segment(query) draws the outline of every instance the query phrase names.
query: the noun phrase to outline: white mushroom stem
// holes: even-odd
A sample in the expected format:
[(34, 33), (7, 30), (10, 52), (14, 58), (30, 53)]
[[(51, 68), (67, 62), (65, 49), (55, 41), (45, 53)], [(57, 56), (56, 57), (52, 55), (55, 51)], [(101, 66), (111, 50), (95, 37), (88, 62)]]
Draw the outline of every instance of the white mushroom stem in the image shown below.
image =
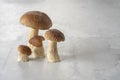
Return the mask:
[(38, 29), (32, 29), (31, 27), (30, 32), (28, 36), (28, 44), (27, 45), (32, 49), (33, 46), (29, 43), (29, 40), (33, 37), (37, 35), (38, 35)]
[(33, 46), (32, 49), (32, 54), (34, 58), (44, 58), (45, 57), (44, 53), (44, 49), (43, 46), (39, 47), (37, 47)]
[(60, 61), (57, 49), (57, 42), (52, 41), (48, 41), (48, 45), (47, 54), (47, 58), (49, 62), (59, 62)]
[(31, 27), (30, 31), (28, 40), (29, 39), (30, 39), (35, 36), (38, 35), (38, 29), (32, 29)]
[(19, 53), (18, 57), (18, 61), (21, 62), (25, 62), (29, 61), (29, 57), (25, 54), (21, 53)]

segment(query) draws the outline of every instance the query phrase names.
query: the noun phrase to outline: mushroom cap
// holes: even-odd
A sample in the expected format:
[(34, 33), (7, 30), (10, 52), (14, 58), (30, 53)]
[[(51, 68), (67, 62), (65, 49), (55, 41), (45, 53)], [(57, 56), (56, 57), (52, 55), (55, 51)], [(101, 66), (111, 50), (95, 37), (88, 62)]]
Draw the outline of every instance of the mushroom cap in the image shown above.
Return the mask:
[(33, 46), (40, 47), (42, 46), (42, 41), (45, 40), (43, 36), (36, 36), (32, 37), (29, 41), (29, 43), (33, 45)]
[(51, 29), (47, 31), (46, 30), (45, 37), (48, 41), (49, 40), (57, 42), (64, 41), (65, 39), (64, 34), (60, 31), (56, 29)]
[(27, 46), (23, 45), (19, 45), (18, 47), (18, 51), (23, 54), (26, 55), (28, 55), (28, 57), (31, 53), (31, 49)]
[(30, 27), (34, 29), (39, 29), (44, 30), (48, 29), (52, 26), (52, 22), (50, 18), (49, 19), (48, 15), (42, 12), (38, 11), (30, 11), (28, 12), (27, 12), (21, 16), (20, 20), (21, 24), (26, 25), (28, 27)]

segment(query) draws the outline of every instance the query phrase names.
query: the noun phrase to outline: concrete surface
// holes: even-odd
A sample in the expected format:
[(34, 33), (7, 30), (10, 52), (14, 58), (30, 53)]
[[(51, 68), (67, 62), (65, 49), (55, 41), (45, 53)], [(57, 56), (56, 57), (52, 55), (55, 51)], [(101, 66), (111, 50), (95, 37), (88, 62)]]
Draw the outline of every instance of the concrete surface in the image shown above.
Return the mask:
[[(0, 3), (0, 58), (0, 80), (120, 80), (120, 26), (119, 28), (120, 22), (120, 1), (118, 0), (1, 0)], [(26, 44), (27, 42), (27, 37), (29, 30), (29, 28), (25, 27), (19, 23), (20, 16), (24, 13), (31, 10), (37, 10), (42, 11), (48, 14), (52, 20), (53, 24), (52, 28), (56, 28), (60, 30), (65, 34), (66, 40), (65, 42), (58, 43), (59, 53), (61, 58), (61, 62), (59, 63), (50, 63), (45, 59), (41, 59), (35, 60), (31, 58), (30, 62), (24, 63), (18, 63), (17, 61), (17, 57), (18, 53), (17, 50), (17, 46), (20, 44)], [(44, 44), (45, 50), (47, 47), (47, 41), (45, 41)], [(43, 35), (45, 31), (40, 31), (39, 35)]]

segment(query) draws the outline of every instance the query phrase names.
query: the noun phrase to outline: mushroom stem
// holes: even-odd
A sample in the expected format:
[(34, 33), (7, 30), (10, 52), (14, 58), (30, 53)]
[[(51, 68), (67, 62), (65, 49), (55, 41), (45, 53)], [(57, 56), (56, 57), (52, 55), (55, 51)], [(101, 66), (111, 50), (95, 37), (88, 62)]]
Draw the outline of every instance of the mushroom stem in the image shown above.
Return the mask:
[(48, 41), (48, 45), (47, 54), (47, 58), (49, 62), (59, 62), (60, 61), (57, 49), (57, 42), (52, 41)]
[(38, 35), (38, 29), (35, 29), (31, 28), (30, 31), (28, 40), (29, 39), (30, 39), (35, 36)]
[(29, 57), (26, 55), (22, 53), (19, 53), (18, 57), (18, 61), (21, 62), (25, 62), (29, 61)]
[(43, 46), (39, 47), (37, 47), (33, 46), (32, 49), (33, 57), (36, 58), (44, 58), (45, 57), (44, 50)]
[(30, 44), (29, 45), (29, 40), (33, 37), (37, 35), (38, 35), (38, 29), (34, 29), (32, 28), (31, 27), (30, 32), (28, 36), (28, 41), (27, 45), (32, 49), (33, 46)]

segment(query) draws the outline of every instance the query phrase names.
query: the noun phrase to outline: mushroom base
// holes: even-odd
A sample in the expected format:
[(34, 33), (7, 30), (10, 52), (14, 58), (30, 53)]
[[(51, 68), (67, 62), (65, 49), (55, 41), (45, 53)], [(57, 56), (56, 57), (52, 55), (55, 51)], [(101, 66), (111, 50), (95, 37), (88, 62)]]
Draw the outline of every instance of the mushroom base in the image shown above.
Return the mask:
[(49, 62), (59, 62), (60, 60), (57, 49), (57, 42), (55, 42), (49, 41), (47, 52), (47, 58)]
[(25, 62), (29, 61), (29, 57), (28, 56), (23, 54), (24, 53), (19, 53), (18, 57), (18, 61), (21, 62)]
[(37, 47), (33, 46), (32, 50), (32, 54), (34, 58), (44, 58), (45, 57), (44, 50), (43, 46), (39, 47)]

